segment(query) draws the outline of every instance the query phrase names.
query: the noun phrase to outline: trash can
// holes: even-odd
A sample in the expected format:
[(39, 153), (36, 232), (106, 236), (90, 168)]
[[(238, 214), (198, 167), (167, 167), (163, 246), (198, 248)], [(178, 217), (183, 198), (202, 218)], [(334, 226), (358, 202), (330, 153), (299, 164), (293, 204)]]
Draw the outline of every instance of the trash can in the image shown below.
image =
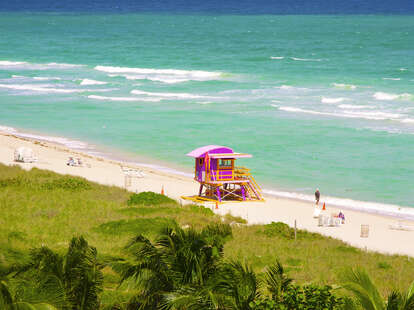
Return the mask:
[(363, 238), (368, 238), (369, 234), (369, 225), (365, 224), (361, 224), (361, 232), (360, 237)]

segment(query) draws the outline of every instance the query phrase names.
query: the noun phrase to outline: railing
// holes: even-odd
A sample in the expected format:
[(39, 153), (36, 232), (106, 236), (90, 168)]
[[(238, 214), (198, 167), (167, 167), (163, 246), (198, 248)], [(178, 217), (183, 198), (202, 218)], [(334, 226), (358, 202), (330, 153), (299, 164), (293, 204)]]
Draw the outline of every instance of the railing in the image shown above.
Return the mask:
[(250, 175), (250, 169), (243, 167), (234, 167), (234, 178), (237, 179), (247, 179)]

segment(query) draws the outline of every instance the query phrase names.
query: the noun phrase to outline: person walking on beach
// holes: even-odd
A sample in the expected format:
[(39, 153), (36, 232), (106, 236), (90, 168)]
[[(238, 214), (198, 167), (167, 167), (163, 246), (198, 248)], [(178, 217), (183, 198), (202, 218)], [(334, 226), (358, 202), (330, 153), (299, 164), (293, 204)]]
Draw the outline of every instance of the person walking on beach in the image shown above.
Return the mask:
[(320, 197), (320, 193), (318, 187), (315, 192), (315, 195), (316, 205), (320, 204), (319, 203)]

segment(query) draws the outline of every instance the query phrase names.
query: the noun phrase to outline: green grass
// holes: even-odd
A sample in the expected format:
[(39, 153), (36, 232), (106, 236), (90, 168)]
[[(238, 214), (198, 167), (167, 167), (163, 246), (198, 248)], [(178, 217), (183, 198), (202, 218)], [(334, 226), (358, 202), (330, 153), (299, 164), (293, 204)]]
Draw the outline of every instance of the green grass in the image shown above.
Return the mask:
[[(143, 233), (152, 239), (161, 225), (175, 221), (182, 226), (192, 226), (199, 228), (214, 222), (225, 222), (233, 225), (233, 239), (227, 242), (224, 249), (226, 259), (237, 259), (250, 263), (256, 271), (261, 272), (277, 258), (282, 262), (289, 275), (299, 283), (338, 284), (341, 272), (347, 267), (361, 266), (366, 269), (383, 293), (389, 293), (393, 288), (405, 290), (414, 278), (414, 260), (406, 256), (388, 255), (364, 251), (350, 246), (338, 240), (317, 234), (299, 230), (295, 241), (292, 228), (280, 223), (274, 223), (267, 225), (245, 225), (243, 219), (229, 215), (222, 217), (215, 215), (210, 209), (195, 205), (181, 206), (175, 201), (155, 193), (147, 193), (133, 194), (120, 188), (104, 186), (76, 177), (64, 176), (48, 171), (36, 169), (25, 171), (16, 166), (8, 167), (0, 164), (0, 264), (10, 264), (24, 259), (30, 248), (44, 245), (61, 252), (66, 250), (70, 239), (74, 236), (83, 235), (91, 245), (96, 246), (100, 258), (104, 260), (125, 255), (122, 249), (134, 234)], [(105, 291), (101, 300), (122, 299), (128, 297), (129, 292), (122, 292), (123, 296), (114, 294), (119, 278), (108, 266), (104, 269), (105, 279)]]

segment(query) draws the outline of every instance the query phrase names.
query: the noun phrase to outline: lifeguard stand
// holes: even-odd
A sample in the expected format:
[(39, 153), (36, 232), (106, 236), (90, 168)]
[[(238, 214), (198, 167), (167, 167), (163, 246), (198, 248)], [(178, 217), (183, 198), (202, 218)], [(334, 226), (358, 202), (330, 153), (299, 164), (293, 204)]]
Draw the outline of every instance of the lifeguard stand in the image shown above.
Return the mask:
[(253, 156), (249, 154), (234, 153), (232, 149), (227, 147), (214, 145), (210, 145), (198, 148), (186, 155), (195, 158), (195, 180), (200, 183), (199, 196), (183, 197), (181, 198), (197, 201), (213, 201), (222, 202), (223, 200), (230, 201), (259, 201), (263, 200), (261, 189), (252, 176), (247, 168), (234, 166), (237, 158), (249, 158)]

